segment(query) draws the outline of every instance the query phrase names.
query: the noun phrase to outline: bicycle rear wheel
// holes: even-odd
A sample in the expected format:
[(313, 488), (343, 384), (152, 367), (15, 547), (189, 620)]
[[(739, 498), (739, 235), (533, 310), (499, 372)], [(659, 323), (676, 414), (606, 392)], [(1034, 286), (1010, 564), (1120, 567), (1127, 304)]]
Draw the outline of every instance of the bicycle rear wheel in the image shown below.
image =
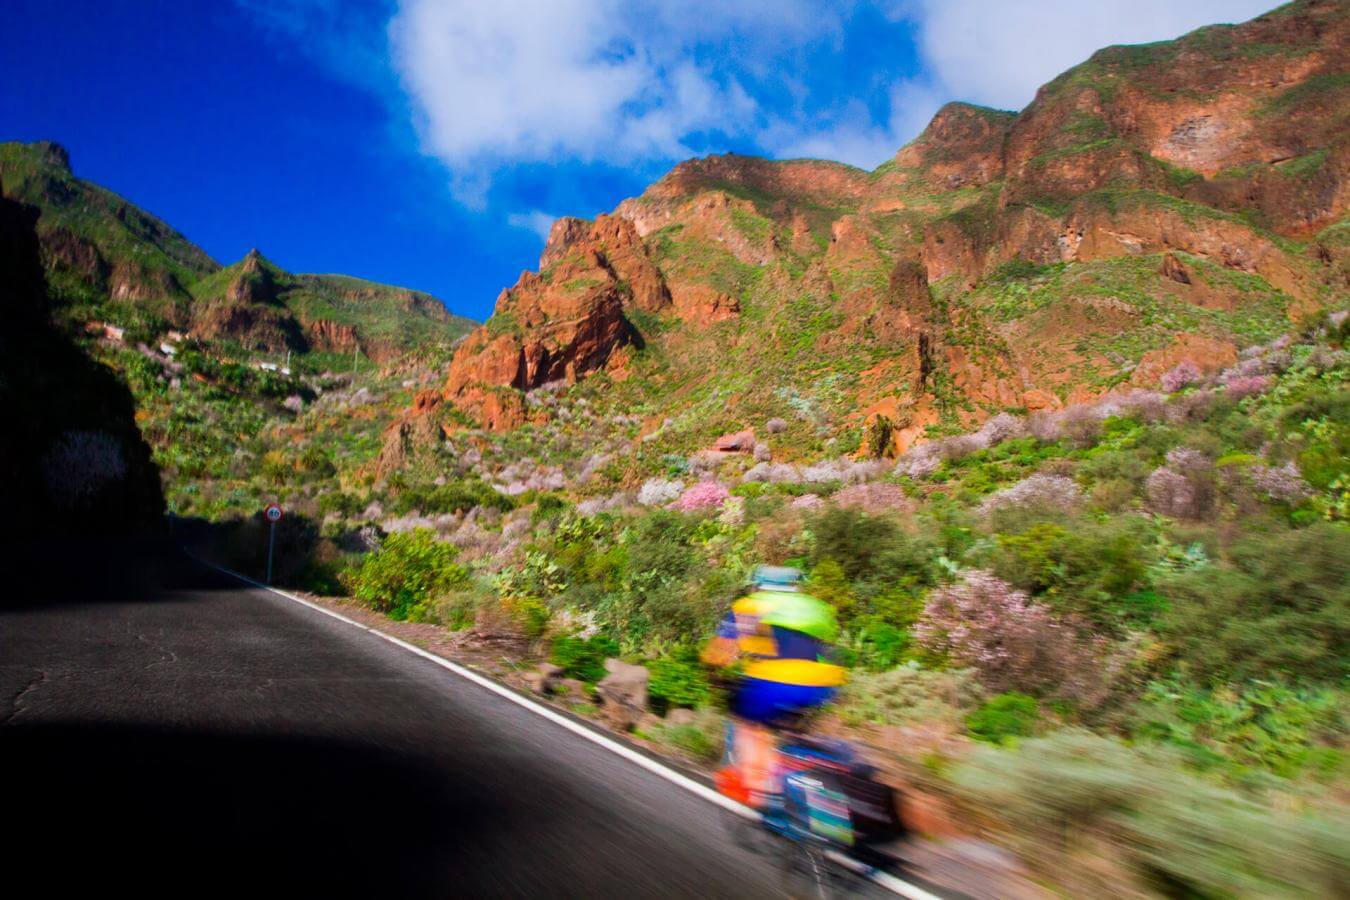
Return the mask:
[(788, 841), (789, 847), (784, 859), (783, 878), (783, 887), (786, 893), (797, 900), (834, 900), (848, 895), (837, 868), (827, 859), (821, 845), (807, 841)]
[(723, 828), (732, 844), (758, 855), (768, 855), (777, 851), (776, 844), (779, 838), (769, 830), (758, 816), (752, 818), (724, 809), (719, 812)]

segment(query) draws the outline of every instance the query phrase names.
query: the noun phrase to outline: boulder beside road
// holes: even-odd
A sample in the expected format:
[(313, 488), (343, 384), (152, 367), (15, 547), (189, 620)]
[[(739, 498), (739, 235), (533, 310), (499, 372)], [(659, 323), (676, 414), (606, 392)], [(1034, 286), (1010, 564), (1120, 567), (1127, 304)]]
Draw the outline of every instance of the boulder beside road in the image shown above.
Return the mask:
[(607, 675), (596, 685), (601, 705), (601, 715), (611, 726), (620, 731), (628, 731), (638, 723), (647, 710), (649, 673), (646, 667), (627, 663), (612, 658), (605, 661)]

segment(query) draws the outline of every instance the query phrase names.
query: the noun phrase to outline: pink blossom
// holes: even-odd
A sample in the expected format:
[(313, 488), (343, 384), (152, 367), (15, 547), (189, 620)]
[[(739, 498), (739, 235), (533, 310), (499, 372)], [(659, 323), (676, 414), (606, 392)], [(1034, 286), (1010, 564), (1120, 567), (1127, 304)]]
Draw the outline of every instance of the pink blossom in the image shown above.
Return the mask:
[(969, 570), (953, 585), (933, 590), (915, 630), (917, 640), (931, 651), (948, 657), (953, 663), (974, 668), (985, 685), (993, 691), (1019, 690), (1065, 697), (1090, 705), (1100, 701), (1109, 687), (1109, 676), (1113, 669), (1104, 640), (1080, 637), (1076, 623), (1055, 617), (1047, 607), (1032, 602), (1026, 594), (1015, 589), (987, 571)]
[(1268, 376), (1260, 375), (1237, 377), (1226, 380), (1226, 393), (1230, 398), (1241, 399), (1264, 393), (1270, 386), (1271, 380)]
[(942, 455), (939, 447), (933, 443), (925, 443), (912, 448), (899, 459), (893, 473), (898, 476), (905, 476), (916, 479), (927, 477), (937, 471), (942, 462)]
[(796, 466), (784, 463), (760, 462), (744, 473), (741, 480), (748, 483), (791, 484), (801, 482), (801, 476)]
[(1196, 519), (1203, 518), (1212, 507), (1214, 496), (1213, 466), (1207, 457), (1192, 448), (1178, 447), (1167, 453), (1166, 464), (1150, 474), (1145, 485), (1150, 507), (1157, 513), (1175, 518)]
[(652, 478), (644, 482), (638, 493), (638, 503), (644, 506), (652, 506), (665, 504), (678, 498), (685, 487), (681, 481)]
[(1183, 388), (1200, 380), (1202, 375), (1195, 363), (1190, 360), (1184, 360), (1161, 377), (1161, 388), (1168, 393), (1175, 393)]
[(992, 417), (983, 424), (978, 433), (983, 436), (990, 446), (997, 444), (1010, 439), (1022, 436), (1026, 429), (1024, 421), (1018, 417), (1005, 412)]
[(1037, 473), (1007, 488), (986, 497), (981, 506), (981, 512), (988, 513), (1005, 507), (1025, 507), (1063, 511), (1072, 511), (1083, 501), (1083, 491), (1070, 477)]
[(716, 508), (720, 508), (730, 495), (726, 487), (714, 481), (702, 481), (685, 490), (670, 506), (675, 509), (684, 512)]
[(1249, 468), (1248, 473), (1255, 488), (1277, 502), (1288, 503), (1296, 503), (1311, 495), (1311, 489), (1293, 462), (1286, 462), (1283, 466), (1277, 467), (1258, 465)]
[(805, 494), (795, 498), (790, 504), (790, 508), (811, 511), (821, 508), (825, 503), (820, 496), (815, 494)]

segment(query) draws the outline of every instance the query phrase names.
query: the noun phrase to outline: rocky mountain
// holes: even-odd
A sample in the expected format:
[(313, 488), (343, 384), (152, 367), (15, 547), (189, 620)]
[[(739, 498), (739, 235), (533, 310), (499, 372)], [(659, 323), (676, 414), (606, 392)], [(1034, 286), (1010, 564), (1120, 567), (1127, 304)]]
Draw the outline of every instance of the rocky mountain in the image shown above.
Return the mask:
[(43, 264), (53, 292), (62, 304), (78, 308), (76, 318), (102, 318), (122, 326), (140, 326), (151, 332), (174, 328), (210, 340), (229, 340), (251, 350), (348, 351), (358, 348), (366, 355), (382, 361), (428, 343), (453, 341), (468, 331), (474, 323), (449, 313), (441, 302), (428, 294), (338, 275), (290, 274), (253, 251), (233, 266), (222, 267), (175, 229), (111, 192), (73, 175), (67, 151), (52, 142), (0, 144), (0, 176), (7, 197), (40, 210), (37, 226)]
[(215, 272), (191, 285), (193, 315), (190, 326), (201, 338), (233, 340), (257, 349), (348, 353), (357, 350), (382, 363), (429, 343), (453, 341), (469, 331), (474, 322), (450, 314), (439, 300), (428, 294), (341, 275), (290, 274), (268, 260), (255, 248), (239, 262)]
[(1232, 362), (1241, 347), (1276, 336), (1294, 320), (1346, 301), (1350, 284), (1350, 5), (1346, 0), (1299, 0), (1241, 25), (1205, 27), (1171, 42), (1106, 48), (1051, 82), (1018, 114), (953, 102), (891, 160), (871, 172), (818, 160), (775, 161), (732, 155), (690, 160), (595, 222), (565, 218), (555, 224), (539, 266), (501, 294), (492, 318), (463, 342), (449, 369), (442, 396), (479, 425), (502, 431), (543, 415), (528, 401), (531, 390), (592, 374), (610, 380), (616, 401), (649, 415), (656, 449), (683, 450), (752, 421), (780, 415), (800, 432), (802, 446), (886, 416), (899, 451), (921, 437), (967, 429), (997, 411), (1057, 408), (1127, 386), (1154, 386), (1164, 371), (1186, 360), (1205, 372)]

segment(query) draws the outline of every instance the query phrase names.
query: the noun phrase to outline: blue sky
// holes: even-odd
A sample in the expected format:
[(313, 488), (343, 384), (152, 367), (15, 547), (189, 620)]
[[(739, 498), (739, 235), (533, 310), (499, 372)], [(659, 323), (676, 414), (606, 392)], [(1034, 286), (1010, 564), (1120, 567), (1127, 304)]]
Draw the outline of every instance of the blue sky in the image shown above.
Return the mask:
[(165, 219), (222, 262), (233, 262), (254, 246), (291, 271), (340, 272), (431, 291), (458, 313), (485, 319), (499, 291), (536, 262), (546, 224), (557, 214), (592, 216), (635, 194), (680, 159), (716, 151), (833, 158), (871, 168), (917, 134), (940, 103), (956, 98), (1015, 110), (1030, 101), (1036, 87), (1102, 45), (1169, 38), (1210, 21), (1243, 21), (1272, 5), (1269, 0), (951, 0), (687, 0), (675, 4), (626, 0), (242, 0), (217, 2), (8, 0), (5, 79), (0, 80), (0, 139), (54, 139), (69, 148), (77, 174), (106, 186)]

